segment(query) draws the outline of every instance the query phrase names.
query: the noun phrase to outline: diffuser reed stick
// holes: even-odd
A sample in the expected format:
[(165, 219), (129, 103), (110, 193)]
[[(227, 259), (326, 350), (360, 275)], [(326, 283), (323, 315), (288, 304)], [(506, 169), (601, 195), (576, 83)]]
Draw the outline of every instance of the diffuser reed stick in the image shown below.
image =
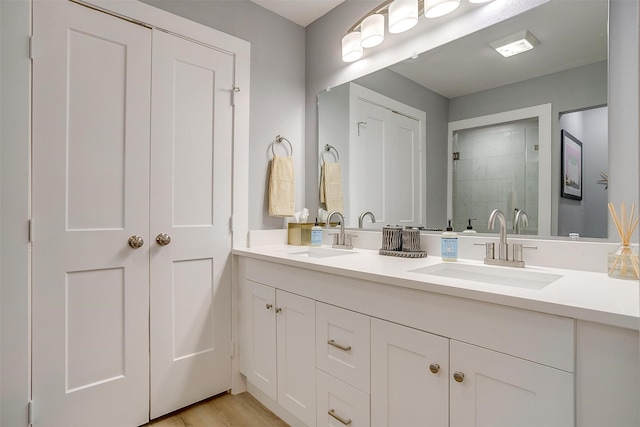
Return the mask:
[(621, 240), (621, 247), (609, 256), (609, 275), (639, 279), (640, 275), (640, 264), (637, 256), (630, 245), (630, 240), (632, 235), (639, 223), (640, 217), (634, 218), (636, 209), (635, 203), (632, 204), (631, 213), (628, 219), (626, 213), (626, 207), (624, 203), (621, 204), (619, 217), (612, 203), (608, 203), (608, 208)]

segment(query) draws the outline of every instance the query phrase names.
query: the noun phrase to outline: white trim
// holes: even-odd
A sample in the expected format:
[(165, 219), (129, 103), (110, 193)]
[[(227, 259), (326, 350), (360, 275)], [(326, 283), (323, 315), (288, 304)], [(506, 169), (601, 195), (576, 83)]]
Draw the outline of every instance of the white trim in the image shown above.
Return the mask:
[(453, 133), (458, 130), (479, 127), (537, 117), (538, 121), (539, 136), (538, 213), (538, 235), (545, 236), (550, 235), (551, 227), (551, 161), (552, 127), (551, 123), (552, 109), (551, 103), (504, 112), (457, 121), (449, 123), (448, 130), (447, 189), (447, 217), (452, 219), (453, 211), (452, 202), (453, 184)]

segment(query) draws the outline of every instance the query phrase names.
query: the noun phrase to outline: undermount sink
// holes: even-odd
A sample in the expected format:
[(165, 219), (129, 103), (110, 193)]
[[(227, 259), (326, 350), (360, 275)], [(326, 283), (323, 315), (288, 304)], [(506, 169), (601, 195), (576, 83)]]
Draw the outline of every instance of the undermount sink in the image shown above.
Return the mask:
[(306, 250), (297, 252), (290, 253), (293, 255), (304, 256), (314, 258), (323, 258), (339, 256), (350, 255), (355, 253), (354, 251), (348, 250), (337, 249), (321, 247), (310, 247)]
[(525, 269), (504, 268), (480, 265), (473, 265), (450, 263), (443, 263), (417, 269), (411, 270), (411, 272), (444, 277), (501, 285), (523, 288), (539, 290), (559, 279), (563, 277), (562, 275), (530, 271)]

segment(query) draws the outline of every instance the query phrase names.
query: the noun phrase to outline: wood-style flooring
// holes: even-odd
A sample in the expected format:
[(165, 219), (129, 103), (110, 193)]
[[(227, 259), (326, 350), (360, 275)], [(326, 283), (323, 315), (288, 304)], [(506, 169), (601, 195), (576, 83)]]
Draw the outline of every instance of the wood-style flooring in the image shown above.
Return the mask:
[(225, 393), (195, 404), (181, 410), (152, 421), (148, 426), (157, 427), (261, 427), (286, 427), (286, 424), (249, 394), (245, 392), (237, 395)]

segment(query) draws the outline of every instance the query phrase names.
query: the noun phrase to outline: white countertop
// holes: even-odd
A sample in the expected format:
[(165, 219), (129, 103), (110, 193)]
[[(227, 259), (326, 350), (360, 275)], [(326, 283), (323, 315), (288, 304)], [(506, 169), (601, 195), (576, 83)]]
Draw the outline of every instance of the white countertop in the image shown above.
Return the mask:
[[(561, 275), (559, 279), (541, 289), (532, 289), (431, 275), (411, 271), (419, 268), (443, 263), (441, 258), (432, 256), (417, 259), (382, 256), (375, 250), (353, 249), (354, 254), (321, 258), (308, 257), (295, 254), (309, 249), (304, 246), (277, 245), (233, 250), (233, 254), (291, 266), (397, 286), (519, 308), (637, 330), (640, 326), (639, 282), (634, 280), (611, 279), (607, 274), (564, 269), (529, 266), (524, 267), (528, 271)], [(482, 266), (483, 262), (458, 259), (457, 264), (475, 265)], [(513, 267), (502, 267), (486, 266), (493, 269), (513, 269)]]

